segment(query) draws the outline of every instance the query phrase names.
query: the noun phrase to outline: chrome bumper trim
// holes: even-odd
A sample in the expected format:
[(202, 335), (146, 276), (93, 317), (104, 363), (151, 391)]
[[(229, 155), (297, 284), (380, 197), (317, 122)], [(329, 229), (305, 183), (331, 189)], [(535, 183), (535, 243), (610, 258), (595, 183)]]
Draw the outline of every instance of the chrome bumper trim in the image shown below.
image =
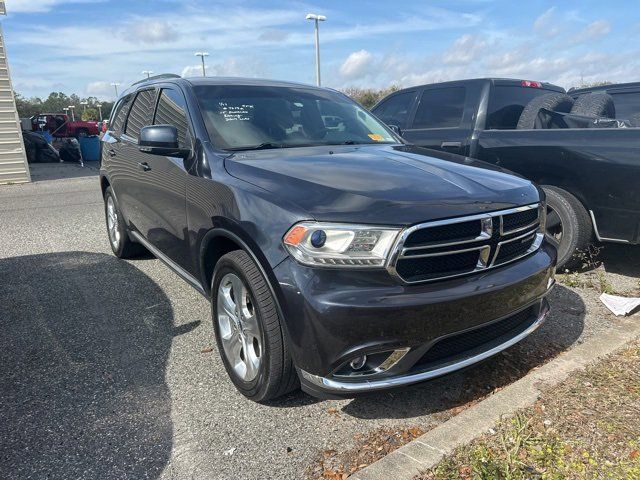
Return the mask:
[(319, 376), (300, 370), (303, 379), (321, 391), (345, 394), (377, 391), (394, 387), (403, 386), (424, 381), (448, 374), (486, 359), (514, 345), (535, 331), (546, 319), (550, 310), (547, 302), (543, 299), (539, 316), (527, 329), (503, 343), (481, 353), (432, 370), (376, 380), (365, 380), (358, 382), (347, 382)]

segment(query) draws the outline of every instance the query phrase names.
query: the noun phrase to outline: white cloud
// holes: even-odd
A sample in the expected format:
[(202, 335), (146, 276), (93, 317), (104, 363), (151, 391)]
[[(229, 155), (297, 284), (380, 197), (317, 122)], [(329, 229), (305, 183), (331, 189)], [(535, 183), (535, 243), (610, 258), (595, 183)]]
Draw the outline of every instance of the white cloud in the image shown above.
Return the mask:
[(369, 52), (363, 49), (358, 51), (357, 51), (350, 54), (340, 67), (339, 71), (341, 76), (346, 79), (356, 79), (365, 76), (368, 72), (374, 61), (373, 55)]
[(126, 33), (126, 37), (144, 43), (154, 44), (176, 40), (179, 36), (178, 31), (168, 21), (160, 20), (151, 20), (147, 21), (134, 21), (129, 29)]
[(587, 42), (591, 41), (596, 40), (606, 35), (610, 32), (611, 28), (610, 23), (605, 20), (598, 20), (589, 24), (585, 28), (572, 38), (571, 43), (575, 44)]
[(113, 95), (115, 91), (113, 86), (109, 82), (103, 81), (96, 81), (88, 83), (85, 89), (85, 93), (90, 96), (104, 97), (108, 97)]
[[(186, 78), (191, 77), (202, 76), (202, 68), (201, 64), (196, 64), (198, 65), (191, 65), (184, 67), (181, 73), (181, 76)], [(205, 65), (205, 72), (209, 72), (210, 68), (209, 67)]]
[(267, 42), (282, 42), (286, 40), (290, 37), (291, 33), (284, 30), (275, 29), (271, 29), (273, 30), (268, 30), (261, 33), (258, 37), (258, 39)]
[(559, 21), (556, 14), (556, 8), (555, 6), (548, 9), (535, 20), (533, 26), (534, 30), (548, 37), (554, 36), (560, 33), (561, 29), (560, 19)]
[(49, 12), (55, 7), (61, 5), (66, 5), (74, 3), (97, 3), (92, 0), (9, 0), (6, 5), (8, 14), (17, 13), (34, 13)]
[[(254, 77), (265, 76), (265, 69), (262, 63), (259, 59), (248, 57), (239, 58), (231, 57), (222, 62), (205, 64), (205, 69), (207, 76)], [(181, 77), (198, 77), (202, 76), (202, 64), (195, 64), (184, 67), (181, 73)]]
[(445, 64), (458, 65), (464, 65), (473, 62), (479, 55), (485, 47), (486, 43), (476, 35), (466, 34), (456, 40), (452, 46), (443, 54), (443, 61)]

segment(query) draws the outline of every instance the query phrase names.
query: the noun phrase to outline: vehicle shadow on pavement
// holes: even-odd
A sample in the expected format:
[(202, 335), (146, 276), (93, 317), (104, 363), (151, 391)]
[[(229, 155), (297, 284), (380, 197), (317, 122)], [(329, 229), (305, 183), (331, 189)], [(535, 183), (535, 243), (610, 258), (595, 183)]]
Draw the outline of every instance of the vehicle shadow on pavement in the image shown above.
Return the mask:
[(110, 255), (84, 252), (65, 252), (0, 259), (0, 329), (0, 407), (3, 418), (0, 424), (0, 478), (157, 478), (169, 460), (172, 443), (171, 398), (165, 379), (165, 366), (173, 338), (196, 327), (199, 322), (174, 327), (172, 307), (167, 297), (151, 279), (133, 266)]
[(84, 167), (77, 163), (33, 163), (29, 165), (32, 182), (36, 182), (85, 177), (93, 176), (97, 177), (99, 173), (99, 166), (98, 162), (85, 162)]
[(549, 318), (539, 329), (526, 339), (507, 350), (479, 364), (449, 375), (411, 387), (383, 393), (373, 394), (355, 398), (343, 408), (343, 413), (359, 418), (368, 419), (401, 419), (441, 413), (445, 415), (456, 413), (456, 408), (468, 406), (481, 399), (486, 395), (511, 383), (526, 375), (532, 369), (542, 365), (573, 345), (579, 338), (584, 328), (585, 305), (579, 295), (558, 284), (548, 297), (552, 308)]
[(598, 256), (597, 260), (603, 264), (606, 271), (610, 273), (615, 273), (629, 277), (640, 278), (640, 246), (636, 245), (626, 245), (609, 243), (611, 244), (602, 245), (603, 248)]

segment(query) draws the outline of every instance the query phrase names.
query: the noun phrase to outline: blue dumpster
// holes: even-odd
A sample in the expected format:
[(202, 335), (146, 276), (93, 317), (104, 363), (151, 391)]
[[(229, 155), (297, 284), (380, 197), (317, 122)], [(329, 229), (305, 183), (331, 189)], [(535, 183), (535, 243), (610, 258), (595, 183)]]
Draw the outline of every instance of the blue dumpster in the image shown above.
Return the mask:
[(88, 136), (86, 137), (80, 137), (79, 141), (82, 157), (84, 161), (100, 161), (100, 140), (98, 136)]

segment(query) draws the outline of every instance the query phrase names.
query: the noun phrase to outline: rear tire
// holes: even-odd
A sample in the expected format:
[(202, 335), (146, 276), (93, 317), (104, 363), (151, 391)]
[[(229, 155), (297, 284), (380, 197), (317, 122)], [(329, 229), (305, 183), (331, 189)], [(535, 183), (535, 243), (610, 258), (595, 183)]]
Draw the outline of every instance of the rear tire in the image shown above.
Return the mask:
[(601, 92), (593, 92), (579, 96), (575, 101), (571, 111), (572, 114), (593, 117), (615, 119), (615, 107), (613, 99), (609, 94)]
[(299, 387), (299, 380), (287, 347), (285, 335), (276, 303), (266, 280), (251, 257), (244, 250), (235, 250), (221, 257), (216, 265), (213, 276), (211, 294), (212, 316), (218, 349), (228, 374), (238, 391), (251, 400), (258, 402), (264, 402), (281, 396)]
[(574, 102), (573, 98), (565, 94), (559, 93), (544, 94), (534, 98), (526, 105), (521, 114), (516, 129), (534, 129), (536, 120), (541, 109), (545, 109), (557, 112), (566, 113), (570, 112)]
[(546, 234), (548, 239), (557, 245), (558, 251), (557, 271), (564, 271), (565, 269), (578, 268), (582, 266), (582, 260), (579, 254), (587, 249), (592, 240), (593, 234), (593, 226), (588, 213), (580, 201), (574, 196), (565, 190), (552, 186), (542, 186), (546, 194), (547, 210), (547, 229)]
[(145, 248), (141, 245), (132, 241), (129, 236), (129, 233), (113, 193), (111, 187), (107, 187), (104, 194), (105, 212), (105, 217), (109, 242), (113, 252), (118, 258), (126, 259), (138, 256), (145, 251)]

